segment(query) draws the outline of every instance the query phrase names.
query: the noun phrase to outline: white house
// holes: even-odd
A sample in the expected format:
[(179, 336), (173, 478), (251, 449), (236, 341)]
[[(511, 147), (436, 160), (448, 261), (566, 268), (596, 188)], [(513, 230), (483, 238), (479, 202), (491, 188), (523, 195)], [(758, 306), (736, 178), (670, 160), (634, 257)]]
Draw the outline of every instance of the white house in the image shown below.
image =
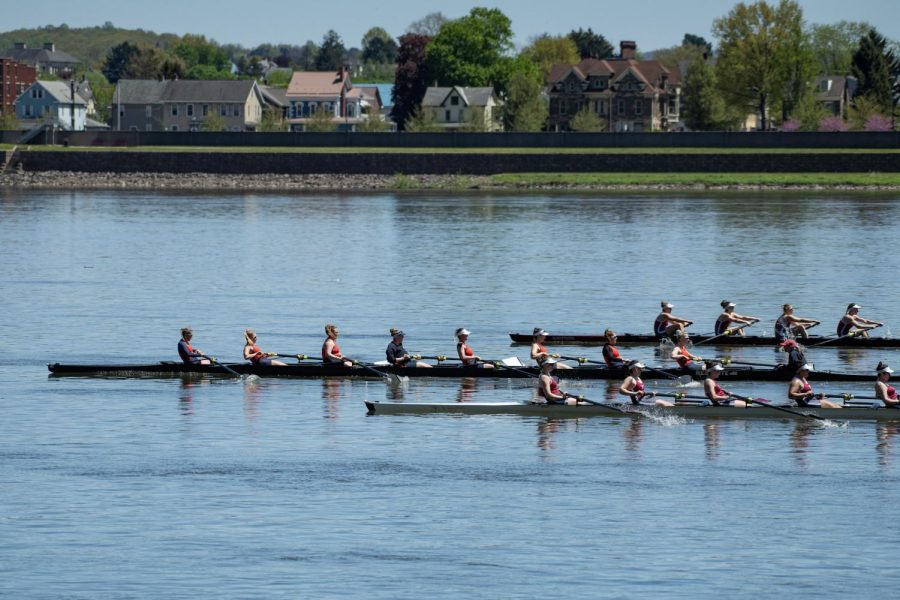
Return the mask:
[(422, 102), (422, 111), (439, 126), (448, 130), (472, 129), (487, 131), (501, 131), (500, 112), (501, 103), (496, 96), (492, 87), (468, 87), (454, 86), (452, 87), (428, 87)]
[(37, 81), (24, 91), (15, 103), (17, 117), (22, 123), (34, 125), (45, 123), (54, 125), (62, 129), (81, 131), (85, 129), (86, 124), (87, 102), (78, 92), (76, 82), (74, 95), (70, 83), (59, 81)]

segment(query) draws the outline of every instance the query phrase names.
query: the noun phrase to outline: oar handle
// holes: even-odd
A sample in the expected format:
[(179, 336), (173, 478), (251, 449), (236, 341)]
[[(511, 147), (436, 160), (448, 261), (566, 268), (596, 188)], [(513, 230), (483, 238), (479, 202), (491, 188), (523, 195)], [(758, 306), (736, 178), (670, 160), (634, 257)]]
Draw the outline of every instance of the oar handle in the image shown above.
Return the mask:
[(241, 374), (224, 364), (220, 362), (214, 357), (207, 355), (201, 355), (201, 358), (204, 358), (208, 360), (213, 364), (222, 368), (233, 376), (240, 378)]
[(315, 357), (311, 357), (305, 354), (297, 354), (275, 353), (271, 353), (271, 355), (284, 358), (294, 358), (299, 361), (315, 359)]

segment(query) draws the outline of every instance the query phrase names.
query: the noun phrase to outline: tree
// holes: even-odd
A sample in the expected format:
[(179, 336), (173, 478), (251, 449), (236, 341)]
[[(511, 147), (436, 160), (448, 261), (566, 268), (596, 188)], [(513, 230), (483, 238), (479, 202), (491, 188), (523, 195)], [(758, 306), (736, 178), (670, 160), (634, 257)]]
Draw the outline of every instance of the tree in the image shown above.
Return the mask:
[(377, 27), (372, 27), (364, 36), (362, 40), (362, 59), (365, 63), (376, 64), (386, 64), (393, 63), (396, 59), (398, 48), (397, 44), (394, 40), (383, 28)]
[(437, 123), (437, 119), (433, 110), (425, 109), (420, 106), (418, 106), (407, 121), (406, 126), (406, 130), (410, 132), (439, 132), (445, 130)]
[(537, 66), (542, 77), (544, 82), (555, 64), (567, 64), (572, 65), (579, 62), (580, 58), (577, 46), (569, 36), (551, 36), (547, 34), (543, 34), (532, 39), (530, 44), (521, 51), (520, 56), (528, 60)]
[(95, 115), (98, 121), (103, 122), (107, 122), (109, 117), (110, 109), (113, 99), (115, 86), (109, 83), (107, 79), (101, 73), (89, 70), (80, 74), (89, 84), (94, 97)]
[(699, 48), (710, 56), (712, 55), (713, 51), (712, 43), (707, 41), (704, 37), (688, 33), (683, 36), (682, 46), (694, 46)]
[(427, 15), (421, 19), (410, 24), (407, 29), (407, 33), (417, 35), (432, 37), (436, 37), (443, 26), (449, 20), (440, 12), (434, 12)]
[(832, 115), (830, 111), (824, 107), (822, 103), (817, 100), (814, 94), (808, 94), (795, 108), (792, 114), (793, 119), (800, 123), (800, 129), (806, 131), (814, 131), (818, 130), (822, 121)]
[(261, 118), (258, 127), (258, 131), (263, 132), (280, 132), (286, 130), (286, 126), (280, 109), (276, 109), (269, 107), (263, 109)]
[(337, 71), (343, 67), (346, 50), (340, 37), (334, 30), (329, 30), (324, 37), (321, 45), (318, 49), (317, 55), (315, 61), (315, 69), (318, 71)]
[(18, 121), (14, 112), (0, 112), (0, 131), (13, 131), (18, 129), (19, 127)]
[(400, 131), (404, 130), (407, 122), (415, 112), (424, 97), (428, 82), (428, 72), (426, 62), (426, 49), (432, 38), (426, 36), (414, 34), (407, 34), (399, 38), (400, 44), (396, 61), (396, 67), (394, 83), (392, 93), (394, 104), (392, 111), (392, 117)]
[(356, 130), (359, 132), (363, 132), (370, 133), (387, 131), (389, 128), (389, 124), (384, 120), (380, 114), (371, 112), (368, 112), (368, 118), (362, 121), (357, 125)]
[(196, 80), (232, 80), (236, 78), (229, 70), (217, 70), (213, 65), (196, 65), (190, 68), (185, 75), (185, 79)]
[(510, 73), (511, 60), (507, 54), (512, 48), (512, 36), (511, 21), (500, 10), (475, 7), (467, 16), (445, 23), (438, 35), (426, 48), (426, 62), (429, 73), (438, 81), (439, 85), (481, 86), (494, 85), (501, 90), (505, 89)]
[(230, 61), (228, 55), (213, 41), (202, 35), (187, 34), (171, 49), (174, 54), (183, 60), (188, 70), (198, 65), (213, 67), (214, 71), (230, 71)]
[(701, 56), (690, 63), (685, 74), (682, 93), (682, 112), (685, 124), (690, 130), (701, 131), (721, 130), (725, 127), (725, 103), (719, 92), (714, 71)]
[(594, 33), (591, 28), (584, 30), (580, 28), (576, 31), (572, 31), (567, 35), (575, 44), (582, 59), (587, 58), (602, 59), (609, 58), (614, 56), (614, 47), (608, 42), (604, 36)]
[(128, 67), (132, 59), (139, 51), (138, 47), (126, 41), (111, 48), (108, 52), (102, 71), (103, 74), (109, 82), (115, 84), (121, 79), (129, 77)]
[(520, 57), (510, 78), (502, 112), (504, 126), (507, 131), (539, 131), (543, 129), (548, 116), (548, 105), (542, 98), (544, 77), (540, 73), (537, 66)]
[(653, 59), (670, 69), (679, 69), (683, 63), (691, 63), (696, 60), (704, 60), (704, 55), (708, 55), (705, 48), (697, 45), (689, 44), (656, 50), (653, 53)]
[(310, 40), (301, 48), (300, 55), (295, 61), (295, 62), (302, 70), (307, 71), (313, 70), (315, 68), (319, 52), (319, 46), (314, 42)]
[(853, 54), (851, 64), (851, 71), (858, 81), (856, 97), (866, 97), (879, 106), (884, 113), (889, 114), (894, 111), (894, 77), (898, 74), (890, 72), (895, 68), (896, 59), (887, 47), (887, 41), (873, 28), (860, 40), (858, 49)]
[(776, 7), (762, 0), (751, 4), (739, 3), (724, 17), (714, 20), (713, 33), (720, 40), (716, 76), (727, 103), (737, 106), (756, 109), (760, 116), (760, 127), (766, 129), (772, 102), (797, 103), (797, 87), (801, 82), (800, 75), (808, 71), (811, 54), (806, 52), (798, 57), (791, 54), (798, 49), (798, 31), (802, 35), (802, 10), (795, 0), (780, 0)]
[(227, 125), (226, 120), (213, 111), (210, 111), (208, 115), (202, 119), (200, 130), (206, 132), (219, 132), (226, 131)]
[(817, 71), (817, 62), (809, 38), (804, 29), (802, 11), (796, 2), (783, 2), (783, 7), (779, 5), (781, 29), (781, 55), (778, 62), (781, 87), (777, 103), (781, 109), (782, 121), (787, 121), (797, 107), (812, 91)]
[(867, 35), (872, 28), (868, 23), (843, 20), (835, 24), (823, 25), (812, 25), (809, 30), (810, 42), (818, 64), (819, 74), (826, 75), (845, 76), (850, 74), (853, 54), (859, 46), (860, 39)]
[(306, 123), (306, 132), (332, 132), (337, 129), (337, 125), (334, 119), (334, 113), (330, 110), (326, 110), (320, 105), (308, 119)]
[(594, 112), (586, 106), (576, 114), (569, 123), (569, 127), (572, 131), (581, 132), (600, 132), (605, 129), (606, 123)]

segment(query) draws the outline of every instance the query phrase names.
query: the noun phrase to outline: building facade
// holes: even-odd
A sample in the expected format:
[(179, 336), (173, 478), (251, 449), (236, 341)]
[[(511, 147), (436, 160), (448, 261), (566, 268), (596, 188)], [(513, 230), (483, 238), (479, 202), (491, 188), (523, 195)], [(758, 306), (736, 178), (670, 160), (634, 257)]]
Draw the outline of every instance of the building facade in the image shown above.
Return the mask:
[(369, 118), (368, 111), (373, 94), (369, 91), (354, 88), (349, 71), (344, 69), (336, 72), (295, 72), (288, 87), (286, 97), (289, 103), (288, 120), (292, 131), (305, 131), (312, 117), (323, 111), (330, 116), (337, 130), (353, 131), (358, 124)]
[(826, 76), (818, 76), (815, 85), (816, 100), (833, 115), (844, 118), (848, 116), (850, 104), (858, 86), (858, 82), (855, 77), (837, 76)]
[(59, 81), (37, 81), (25, 90), (15, 102), (17, 118), (23, 123), (31, 127), (39, 125), (51, 125), (66, 130), (80, 131), (85, 129), (87, 118), (87, 103), (74, 88), (74, 82), (70, 83)]
[(36, 81), (36, 72), (35, 68), (13, 60), (4, 58), (0, 60), (0, 113), (8, 115), (15, 114), (15, 100), (24, 93), (26, 89)]
[(486, 131), (502, 131), (503, 127), (500, 118), (500, 103), (492, 87), (468, 87), (455, 86), (451, 87), (427, 87), (421, 106), (426, 116), (438, 126), (449, 131), (467, 130)]
[(59, 75), (70, 73), (80, 61), (66, 52), (56, 50), (55, 44), (51, 42), (45, 43), (42, 48), (28, 48), (24, 42), (16, 42), (13, 47), (3, 52), (0, 58), (8, 58), (35, 68), (40, 73)]

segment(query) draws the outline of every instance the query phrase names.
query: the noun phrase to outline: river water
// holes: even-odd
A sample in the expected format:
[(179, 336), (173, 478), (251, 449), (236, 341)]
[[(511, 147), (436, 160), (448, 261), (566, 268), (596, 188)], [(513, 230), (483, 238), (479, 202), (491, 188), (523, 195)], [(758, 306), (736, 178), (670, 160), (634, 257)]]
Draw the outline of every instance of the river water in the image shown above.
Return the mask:
[[(897, 238), (900, 207), (897, 196), (829, 194), (601, 195), (281, 195), (16, 192), (0, 191), (0, 286), (4, 299), (0, 378), (0, 595), (12, 598), (457, 598), (605, 597), (754, 598), (765, 592), (797, 598), (896, 598), (898, 536), (890, 520), (900, 498), (900, 422), (859, 422), (832, 428), (791, 421), (656, 422), (615, 418), (560, 420), (496, 416), (365, 416), (363, 400), (441, 402), (526, 400), (533, 393), (527, 380), (412, 380), (407, 388), (392, 388), (377, 380), (329, 381), (49, 378), (46, 363), (145, 362), (174, 359), (180, 326), (193, 326), (196, 345), (222, 359), (238, 360), (245, 326), (257, 329), (263, 350), (318, 354), (326, 321), (340, 325), (345, 354), (381, 360), (391, 326), (403, 327), (412, 352), (453, 354), (453, 329), (464, 325), (481, 356), (527, 358), (527, 348), (509, 346), (507, 331), (551, 330), (648, 332), (662, 298), (708, 332), (725, 297), (764, 321), (753, 329), (769, 331), (783, 301), (792, 302), (800, 315), (822, 319), (829, 333), (850, 301), (900, 333)], [(900, 366), (899, 353), (818, 349), (810, 354), (819, 367), (870, 371), (879, 359)], [(736, 383), (733, 390), (783, 399), (785, 385)], [(720, 350), (750, 361), (779, 361), (770, 348)], [(599, 399), (612, 392), (606, 382), (573, 382), (568, 387)], [(820, 389), (872, 394), (869, 385), (829, 383)], [(627, 354), (658, 365), (654, 348), (628, 348)], [(598, 349), (563, 348), (565, 352), (598, 358)]]

